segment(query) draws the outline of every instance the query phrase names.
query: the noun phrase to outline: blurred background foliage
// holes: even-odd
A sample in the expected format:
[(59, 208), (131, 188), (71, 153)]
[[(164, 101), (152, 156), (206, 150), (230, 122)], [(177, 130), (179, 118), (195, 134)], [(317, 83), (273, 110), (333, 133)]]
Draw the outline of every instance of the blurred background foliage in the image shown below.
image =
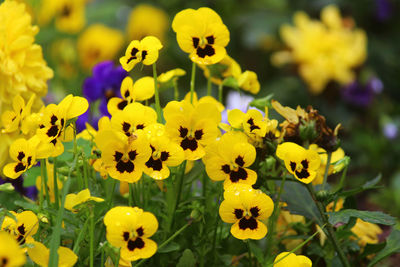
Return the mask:
[[(211, 1), (187, 0), (133, 1), (121, 0), (93, 0), (84, 2), (84, 14), (86, 21), (82, 28), (73, 33), (60, 32), (53, 17), (48, 24), (39, 23), (40, 31), (36, 38), (36, 42), (42, 45), (44, 56), (50, 67), (56, 72), (49, 86), (48, 102), (58, 101), (63, 96), (69, 93), (81, 95), (83, 80), (91, 75), (91, 69), (82, 67), (83, 56), (77, 48), (77, 43), (87, 28), (96, 23), (100, 23), (120, 31), (125, 41), (111, 59), (117, 64), (132, 36), (128, 32), (129, 18), (132, 10), (142, 4), (147, 4), (164, 11), (167, 19), (166, 33), (162, 40), (164, 47), (161, 51), (157, 65), (159, 73), (178, 67), (190, 72), (191, 61), (187, 57), (178, 47), (175, 34), (170, 27), (174, 15), (182, 9), (207, 6), (213, 9), (219, 14), (230, 31), (231, 40), (227, 48), (228, 54), (238, 62), (243, 70), (251, 70), (257, 73), (262, 88), (256, 98), (260, 98), (270, 94), (284, 105), (294, 107), (311, 105), (326, 117), (329, 126), (333, 127), (339, 123), (343, 124), (340, 133), (342, 147), (351, 158), (347, 186), (360, 185), (381, 173), (383, 178), (382, 188), (364, 193), (357, 201), (360, 209), (381, 209), (400, 217), (400, 138), (398, 132), (400, 125), (400, 33), (400, 19), (397, 15), (400, 10), (400, 2), (396, 0), (249, 0), (234, 1), (230, 0)], [(280, 26), (285, 23), (293, 25), (293, 13), (301, 9), (314, 19), (319, 19), (321, 9), (330, 4), (337, 5), (345, 19), (352, 18), (356, 27), (365, 30), (368, 39), (367, 58), (364, 64), (356, 69), (358, 85), (366, 85), (372, 77), (384, 89), (373, 94), (373, 102), (360, 106), (345, 99), (342, 92), (344, 89), (338, 84), (330, 82), (321, 94), (315, 96), (309, 92), (307, 85), (300, 77), (295, 65), (277, 67), (271, 64), (271, 54), (286, 48), (279, 34)], [(30, 5), (35, 25), (38, 21), (40, 10), (50, 1), (25, 0)], [(202, 75), (202, 71), (197, 69), (196, 89), (200, 95), (204, 95), (206, 90), (206, 80)], [(106, 47), (116, 39), (100, 35), (92, 39), (94, 46)], [(187, 75), (178, 81), (182, 95), (188, 91), (190, 75)], [(162, 106), (174, 97), (172, 89), (161, 94)], [(133, 71), (133, 76), (151, 75), (151, 68), (144, 67), (141, 72), (139, 67)], [(157, 19), (151, 14), (143, 24), (149, 26), (157, 25)], [(272, 111), (271, 116), (283, 120), (277, 113)], [(217, 95), (216, 86), (213, 95)], [(225, 95), (229, 90), (225, 88)]]

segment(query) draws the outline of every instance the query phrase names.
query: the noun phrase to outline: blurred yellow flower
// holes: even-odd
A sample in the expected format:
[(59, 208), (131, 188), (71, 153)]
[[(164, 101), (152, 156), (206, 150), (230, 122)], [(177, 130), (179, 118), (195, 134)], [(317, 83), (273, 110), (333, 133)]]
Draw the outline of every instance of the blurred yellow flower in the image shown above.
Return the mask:
[(224, 79), (228, 77), (232, 77), (238, 80), (242, 72), (241, 69), (240, 65), (232, 58), (230, 56), (226, 55), (221, 61), (216, 64), (208, 66), (200, 64), (197, 65), (203, 70), (204, 74), (204, 75), (207, 79), (211, 74), (211, 81), (217, 85), (221, 84)]
[(22, 266), (24, 265), (26, 261), (26, 257), (24, 253), (23, 249), (20, 248), (16, 240), (11, 235), (7, 233), (2, 231), (1, 233), (0, 231), (0, 261), (4, 267), (8, 266), (19, 267), (17, 266)]
[(84, 27), (86, 23), (85, 12), (85, 5), (87, 0), (43, 0), (41, 4), (38, 16), (38, 23), (41, 25), (46, 25), (54, 18), (56, 27), (59, 31), (69, 33), (78, 33)]
[(90, 69), (94, 65), (99, 62), (107, 60), (113, 60), (116, 55), (122, 47), (124, 42), (124, 37), (122, 33), (118, 30), (108, 27), (102, 24), (93, 24), (86, 29), (79, 37), (77, 43), (77, 47), (81, 64), (85, 69)]
[[(31, 260), (37, 264), (42, 267), (48, 267), (49, 262), (50, 250), (41, 243), (34, 240), (28, 248), (28, 254)], [(77, 255), (70, 249), (66, 247), (60, 246), (57, 251), (58, 255), (58, 266), (63, 267), (70, 267), (74, 266), (78, 259)]]
[(79, 210), (73, 207), (86, 202), (89, 201), (101, 202), (105, 200), (104, 199), (96, 197), (92, 197), (90, 193), (89, 189), (85, 189), (76, 194), (73, 193), (66, 195), (64, 208), (69, 210), (75, 213)]
[(378, 235), (382, 234), (382, 229), (377, 225), (372, 223), (366, 222), (358, 218), (357, 219), (356, 223), (351, 230), (357, 237), (352, 239), (358, 239), (358, 243), (360, 247), (365, 247), (367, 243), (368, 244), (377, 244), (379, 241)]
[(0, 115), (4, 110), (11, 109), (11, 100), (15, 95), (20, 94), (27, 101), (33, 93), (43, 97), (47, 92), (47, 80), (53, 77), (53, 72), (47, 65), (43, 58), (41, 47), (34, 43), (35, 37), (39, 30), (37, 26), (31, 25), (31, 17), (27, 12), (24, 4), (7, 0), (0, 5), (0, 22), (1, 20), (0, 34)]
[(295, 26), (283, 25), (280, 32), (283, 40), (291, 50), (290, 58), (285, 50), (282, 55), (278, 54), (273, 57), (273, 62), (291, 61), (299, 65), (299, 73), (309, 86), (311, 92), (315, 94), (321, 93), (324, 89), (329, 81), (333, 80), (341, 84), (346, 84), (353, 80), (355, 75), (353, 68), (363, 64), (367, 55), (367, 38), (365, 32), (360, 29), (355, 29), (345, 24), (337, 7), (333, 5), (329, 5), (322, 10), (321, 15), (321, 21), (311, 20), (305, 12), (297, 12), (294, 16), (294, 22)]
[(253, 94), (257, 94), (260, 90), (260, 84), (256, 73), (252, 71), (246, 70), (245, 72), (241, 73), (241, 74), (238, 79), (239, 87), (245, 91), (247, 91)]
[[(161, 40), (163, 43), (165, 39), (165, 34), (169, 27), (168, 16), (163, 10), (147, 4), (140, 4), (135, 7), (131, 12), (129, 16), (127, 27), (127, 35), (130, 40), (139, 40), (147, 36), (154, 36)], [(151, 18), (151, 21), (148, 19)]]
[(289, 252), (282, 252), (275, 258), (273, 267), (284, 267), (288, 266), (293, 267), (310, 267), (312, 266), (312, 262), (308, 257), (301, 255), (297, 255), (293, 253)]

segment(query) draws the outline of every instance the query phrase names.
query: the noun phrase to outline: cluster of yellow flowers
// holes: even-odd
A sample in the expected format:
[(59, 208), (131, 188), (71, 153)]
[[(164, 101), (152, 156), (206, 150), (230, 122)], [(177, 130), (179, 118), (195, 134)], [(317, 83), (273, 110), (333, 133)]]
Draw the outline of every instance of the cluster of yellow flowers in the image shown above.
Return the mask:
[[(121, 97), (110, 98), (107, 107), (112, 118), (104, 117), (99, 120), (97, 131), (89, 127), (77, 137), (91, 140), (93, 144), (92, 166), (100, 175), (131, 184), (139, 182), (145, 174), (157, 181), (170, 177), (171, 173), (184, 172), (188, 164), (201, 159), (209, 178), (214, 181), (223, 181), (223, 200), (219, 207), (219, 215), (223, 221), (232, 225), (230, 231), (234, 237), (243, 240), (264, 238), (268, 231), (265, 223), (277, 207), (269, 196), (254, 186), (260, 178), (252, 166), (255, 162), (257, 150), (267, 151), (267, 143), (273, 147), (268, 154), (282, 160), (280, 172), (292, 174), (300, 183), (325, 183), (323, 176), (340, 170), (340, 165), (332, 165), (344, 158), (344, 150), (326, 151), (316, 143), (306, 148), (286, 139), (300, 136), (298, 128), (311, 121), (333, 138), (337, 133), (325, 128), (324, 120), (313, 110), (307, 112), (299, 107), (295, 110), (282, 106), (278, 103), (273, 104), (274, 108), (286, 118), (279, 131), (277, 120), (269, 119), (267, 107), (264, 114), (255, 108), (244, 112), (237, 109), (228, 111), (228, 124), (221, 123), (221, 112), (226, 108), (210, 95), (199, 99), (194, 91), (194, 83), (183, 100), (170, 101), (162, 111), (159, 101), (159, 88), (164, 84), (175, 80), (186, 72), (179, 69), (172, 70), (157, 77), (156, 62), (163, 45), (157, 36), (145, 36), (140, 40), (133, 40), (120, 60), (121, 66), (129, 72), (138, 64), (153, 65), (154, 77), (143, 77), (135, 81), (130, 77), (126, 77), (121, 84)], [(11, 145), (8, 151), (12, 161), (4, 166), (3, 171), (5, 176), (15, 179), (36, 164), (38, 159), (48, 168), (46, 177), (40, 177), (37, 181), (40, 192), (58, 203), (58, 196), (54, 196), (54, 192), (63, 186), (51, 175), (55, 167), (45, 160), (51, 157), (57, 157), (64, 152), (63, 142), (70, 140), (75, 136), (74, 119), (87, 111), (89, 104), (85, 98), (68, 95), (58, 104), (49, 104), (33, 112), (32, 107), (39, 90), (32, 95), (27, 102), (18, 94), (13, 98), (12, 110), (2, 111), (2, 132), (18, 137)], [(241, 72), (240, 66), (228, 56), (225, 48), (229, 42), (229, 32), (219, 16), (212, 9), (202, 7), (197, 10), (187, 9), (177, 13), (171, 25), (176, 33), (178, 44), (193, 62), (193, 71), (198, 64), (203, 69), (206, 77), (218, 84), (223, 84), (225, 78), (234, 78), (239, 88), (256, 94), (260, 87), (255, 73), (250, 71)], [(158, 229), (158, 220), (153, 214), (138, 207), (117, 206), (108, 210), (104, 217), (107, 241), (113, 246), (120, 249), (120, 265), (130, 266), (130, 262), (151, 257), (157, 250), (157, 243), (150, 239)], [(50, 252), (46, 246), (33, 238), (44, 218), (39, 219), (32, 211), (11, 212), (12, 216), (6, 216), (1, 225), (0, 240), (0, 265), (21, 266), (26, 262), (25, 249), (32, 261), (42, 266), (48, 266)], [(102, 202), (102, 198), (92, 196), (87, 188), (75, 194), (66, 194), (64, 208), (74, 213), (80, 213), (81, 204), (91, 201)], [(274, 266), (311, 266), (311, 260), (303, 256), (284, 251), (275, 257)], [(68, 247), (58, 247), (59, 266), (73, 266), (78, 259), (77, 255)], [(335, 36), (344, 30), (338, 20), (336, 11), (329, 9), (323, 17)], [(56, 9), (63, 16), (72, 16), (77, 0), (60, 4)], [(0, 8), (0, 18), (7, 17), (1, 10), (5, 8), (20, 12), (21, 6), (7, 0)], [(310, 23), (319, 31), (329, 31), (299, 14), (302, 31)], [(34, 74), (11, 84), (18, 89), (21, 81), (36, 82)], [(37, 72), (43, 77), (47, 68), (40, 57)], [(358, 223), (352, 231), (359, 236), (364, 234), (362, 223)], [(38, 31), (29, 25), (29, 47), (33, 47), (33, 32)], [(13, 45), (18, 48), (25, 47), (25, 43), (16, 39)], [(226, 66), (216, 74), (212, 67), (217, 64)], [(147, 101), (155, 96), (155, 109), (147, 105)], [(7, 49), (0, 46), (0, 58)], [(324, 84), (325, 80), (315, 85), (318, 89)], [(372, 242), (364, 239), (361, 244)], [(373, 237), (380, 232), (376, 228)], [(13, 73), (12, 80), (19, 76)]]
[(321, 21), (310, 19), (306, 13), (302, 12), (297, 12), (294, 16), (294, 20), (295, 26), (284, 25), (281, 29), (281, 35), (283, 40), (290, 50), (276, 53), (272, 58), (272, 63), (278, 65), (287, 62), (291, 62), (299, 65), (299, 73), (309, 86), (311, 92), (315, 94), (321, 93), (325, 88), (329, 81), (335, 81), (341, 84), (347, 84), (355, 79), (354, 68), (360, 66), (365, 61), (367, 54), (367, 40), (365, 32), (360, 29), (353, 29), (353, 23), (342, 18), (339, 9), (335, 6), (331, 5), (324, 8), (321, 13)]

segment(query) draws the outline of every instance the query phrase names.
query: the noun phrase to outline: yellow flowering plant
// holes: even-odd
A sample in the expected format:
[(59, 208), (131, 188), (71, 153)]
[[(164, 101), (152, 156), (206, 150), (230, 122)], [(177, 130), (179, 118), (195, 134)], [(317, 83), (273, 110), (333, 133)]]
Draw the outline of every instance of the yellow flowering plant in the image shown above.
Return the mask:
[[(346, 182), (350, 151), (339, 140), (339, 125), (334, 129), (328, 126), (327, 120), (313, 106), (292, 108), (281, 104), (270, 95), (251, 101), (251, 109), (239, 109), (224, 101), (223, 87), (234, 88), (242, 98), (244, 92), (263, 95), (261, 73), (245, 70), (229, 55), (230, 32), (217, 12), (207, 7), (179, 11), (173, 18), (171, 27), (176, 34), (177, 46), (190, 56), (187, 60), (192, 66), (189, 86), (179, 87), (187, 70), (173, 65), (177, 62), (169, 49), (161, 50), (165, 45), (168, 19), (164, 13), (154, 7), (139, 5), (132, 10), (126, 30), (130, 39), (125, 51), (120, 51), (124, 39), (121, 32), (99, 24), (90, 25), (79, 37), (77, 45), (82, 67), (88, 69), (99, 60), (112, 60), (120, 52), (119, 66), (115, 67), (111, 61), (93, 67), (93, 77), (84, 83), (90, 85), (82, 97), (68, 94), (57, 103), (50, 103), (51, 95), (41, 101), (52, 73), (42, 58), (41, 47), (33, 43), (38, 27), (33, 26), (24, 5), (10, 0), (0, 3), (0, 41), (0, 87), (3, 97), (1, 101), (0, 163), (3, 175), (12, 179), (14, 186), (0, 184), (0, 266), (20, 266), (24, 264), (46, 266), (283, 266), (341, 265), (345, 267), (374, 264), (398, 249), (399, 231), (394, 228), (385, 243), (381, 243), (383, 230), (379, 225), (394, 226), (396, 218), (384, 213), (357, 209), (351, 196), (377, 185), (379, 178), (356, 188)], [(363, 62), (363, 33), (344, 26), (338, 10), (331, 5), (322, 10), (322, 22), (312, 20), (304, 14), (296, 14), (295, 27), (285, 26), (281, 34), (290, 48), (291, 59), (299, 65), (301, 74), (313, 90), (319, 93), (329, 80), (345, 82), (353, 76), (352, 69)], [(83, 30), (85, 9), (93, 4), (83, 0), (68, 1), (42, 1), (37, 20), (42, 26), (54, 18), (55, 27), (61, 31), (74, 32)], [(36, 198), (29, 199), (13, 192), (18, 188), (17, 180), (38, 190)], [(196, 82), (196, 66), (202, 69), (206, 88), (201, 88)], [(148, 70), (134, 67), (139, 63), (152, 66), (153, 77), (148, 76)], [(218, 100), (213, 95), (213, 83), (218, 85)], [(166, 57), (169, 65), (163, 65), (159, 58)], [(326, 45), (328, 52), (319, 50), (319, 45)], [(174, 95), (174, 100), (166, 101), (167, 94)], [(299, 41), (313, 46), (321, 55)], [(54, 88), (64, 87), (54, 80)], [(162, 71), (169, 70), (159, 75), (156, 63)], [(338, 58), (330, 52), (343, 53)], [(106, 97), (96, 103), (99, 95)], [(24, 60), (32, 60), (32, 66)]]

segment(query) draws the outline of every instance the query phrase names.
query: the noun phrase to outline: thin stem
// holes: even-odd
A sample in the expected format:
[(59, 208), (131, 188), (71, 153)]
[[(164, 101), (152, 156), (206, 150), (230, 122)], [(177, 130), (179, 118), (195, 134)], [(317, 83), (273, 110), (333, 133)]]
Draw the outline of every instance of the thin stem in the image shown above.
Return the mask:
[(275, 201), (273, 214), (270, 220), (268, 228), (269, 229), (269, 233), (267, 237), (266, 245), (267, 251), (266, 255), (268, 256), (271, 255), (271, 251), (273, 239), (276, 225), (280, 212), (280, 200), (283, 190), (286, 179), (286, 178), (285, 174), (282, 179), (280, 187), (278, 193), (277, 200)]
[(45, 196), (48, 207), (50, 207), (50, 200), (49, 189), (47, 176), (47, 172), (46, 161), (45, 159), (41, 159), (41, 176), (42, 187), (44, 187)]
[(306, 186), (312, 197), (317, 206), (319, 212), (321, 216), (324, 223), (327, 227), (327, 231), (328, 233), (327, 235), (336, 251), (344, 267), (350, 267), (350, 265), (342, 249), (341, 248), (336, 236), (336, 234), (328, 220), (328, 216), (325, 213), (322, 203), (317, 200), (314, 188), (311, 184), (307, 184)]
[(113, 203), (113, 197), (115, 190), (117, 180), (112, 178), (110, 178), (108, 179), (112, 179), (112, 188), (107, 200), (107, 204), (109, 210), (113, 204), (112, 201)]
[(59, 206), (59, 191), (58, 187), (57, 166), (57, 159), (55, 156), (53, 159), (53, 178), (54, 188), (55, 202), (55, 206), (58, 210)]
[(128, 183), (129, 191), (129, 196), (128, 200), (129, 206), (136, 206), (136, 200), (135, 202), (134, 192), (133, 183)]
[(214, 232), (213, 236), (212, 245), (212, 250), (211, 250), (214, 254), (214, 259), (215, 261), (216, 252), (215, 248), (216, 246), (217, 234), (218, 230), (219, 222), (220, 221), (218, 217), (219, 213), (218, 211), (221, 200), (223, 193), (223, 185), (222, 185), (220, 190), (217, 204), (217, 208), (215, 222)]
[(249, 265), (251, 267), (253, 266), (252, 261), (252, 255), (250, 245), (249, 240), (247, 240), (243, 242), (247, 243), (246, 244), (248, 249)]
[(92, 207), (90, 210), (90, 231), (89, 235), (90, 239), (90, 267), (93, 267), (94, 265), (94, 231), (95, 227), (94, 220), (94, 213)]
[(207, 95), (210, 96), (212, 92), (212, 84), (211, 77), (211, 73), (210, 73), (208, 78), (207, 81)]
[(182, 163), (181, 167), (177, 182), (176, 198), (175, 200), (174, 207), (171, 214), (170, 215), (170, 223), (168, 228), (168, 232), (170, 232), (173, 225), (176, 211), (179, 205), (181, 195), (183, 184), (183, 179), (186, 167), (186, 162), (187, 162), (186, 160)]
[(221, 104), (222, 103), (223, 93), (223, 84), (221, 83), (218, 87), (218, 100)]
[(196, 68), (196, 64), (193, 60), (192, 67), (192, 69), (190, 85), (190, 93), (191, 91), (190, 99), (190, 103), (193, 103), (193, 98), (195, 90), (195, 78)]
[(84, 185), (85, 188), (89, 188), (88, 183), (87, 165), (87, 161), (84, 156), (82, 156), (82, 160), (83, 164), (82, 162), (83, 169)]
[[(170, 242), (177, 236), (184, 231), (187, 227), (191, 225), (191, 221), (188, 222), (188, 223), (183, 226), (178, 230), (171, 236), (158, 247), (158, 250), (160, 250)], [(137, 267), (143, 264), (147, 259), (143, 259), (134, 267)]]
[(157, 120), (160, 124), (162, 122), (162, 118), (160, 102), (159, 95), (158, 80), (157, 75), (156, 64), (154, 61), (153, 66), (153, 76), (154, 80), (155, 94), (155, 106), (157, 114)]
[[(316, 232), (300, 244), (290, 251), (283, 257), (278, 260), (279, 261), (274, 262), (274, 264), (276, 264), (281, 261), (292, 253), (293, 253), (302, 247), (314, 238), (318, 233), (318, 231), (316, 231)], [(322, 229), (327, 225), (325, 224), (320, 228)]]
[(179, 91), (177, 81), (178, 80), (174, 78), (173, 80), (174, 94), (174, 100), (177, 101), (179, 100)]
[(334, 191), (337, 192), (344, 187), (345, 178), (346, 178), (348, 167), (348, 165), (346, 165), (343, 171), (340, 179), (339, 184), (336, 190)]
[(327, 161), (326, 165), (323, 179), (322, 189), (323, 191), (327, 182), (327, 178), (328, 174), (331, 161), (332, 157), (332, 152), (328, 152), (327, 157)]
[(82, 228), (81, 228), (77, 238), (75, 244), (74, 242), (73, 251), (76, 254), (78, 254), (80, 247), (80, 243), (83, 239), (86, 234), (86, 229), (89, 223), (90, 219), (90, 217), (88, 217), (85, 222)]

